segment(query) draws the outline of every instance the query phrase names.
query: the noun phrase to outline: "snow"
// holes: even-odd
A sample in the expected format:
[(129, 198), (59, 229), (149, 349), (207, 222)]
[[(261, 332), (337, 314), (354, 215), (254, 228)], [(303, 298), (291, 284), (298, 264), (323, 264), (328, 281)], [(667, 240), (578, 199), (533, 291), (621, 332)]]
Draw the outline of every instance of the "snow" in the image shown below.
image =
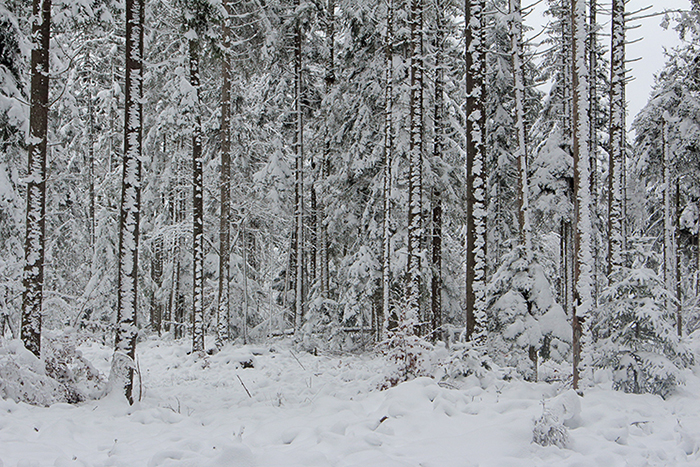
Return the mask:
[[(598, 384), (585, 390), (583, 398), (558, 383), (530, 383), (471, 377), (441, 385), (431, 378), (419, 378), (385, 391), (375, 390), (386, 372), (386, 362), (375, 356), (315, 356), (297, 351), (278, 341), (269, 346), (225, 347), (220, 353), (204, 358), (186, 354), (190, 344), (151, 340), (139, 344), (139, 366), (143, 374), (143, 399), (130, 408), (119, 394), (74, 406), (58, 403), (46, 409), (0, 399), (0, 465), (9, 466), (302, 466), (503, 466), (698, 465), (700, 432), (700, 378), (688, 369), (687, 385), (666, 400), (650, 395), (632, 395), (610, 390), (610, 377), (598, 375)], [(546, 412), (557, 419), (568, 433), (567, 448), (532, 444), (534, 422)], [(108, 371), (112, 350), (97, 344), (84, 344), (80, 350), (102, 372)]]

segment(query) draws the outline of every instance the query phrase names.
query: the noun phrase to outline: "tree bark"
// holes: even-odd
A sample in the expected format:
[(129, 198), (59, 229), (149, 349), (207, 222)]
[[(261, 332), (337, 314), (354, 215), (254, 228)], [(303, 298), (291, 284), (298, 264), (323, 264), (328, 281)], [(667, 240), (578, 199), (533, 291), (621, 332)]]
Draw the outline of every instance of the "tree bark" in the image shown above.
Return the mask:
[(467, 199), (466, 213), (467, 221), (466, 246), (466, 339), (471, 341), (485, 317), (486, 309), (486, 161), (485, 135), (484, 90), (485, 62), (483, 40), (484, 35), (483, 14), (485, 2), (481, 0), (465, 0), (466, 20), (466, 90), (467, 94), (466, 151)]
[[(325, 211), (323, 205), (316, 206), (321, 219), (321, 223), (319, 227), (320, 257), (321, 293), (324, 298), (329, 298), (329, 268), (328, 245), (327, 229), (325, 223)], [(325, 80), (326, 92), (326, 96), (328, 97), (335, 82), (334, 61), (334, 50), (335, 0), (328, 0), (327, 13), (327, 44), (329, 54)], [(331, 148), (330, 126), (331, 106), (329, 101), (326, 126), (326, 137), (324, 155), (320, 168), (321, 178), (325, 180), (327, 178), (330, 164)]]
[[(430, 333), (431, 341), (443, 340), (442, 321), (442, 205), (442, 196), (439, 179), (433, 184), (432, 197), (432, 268), (431, 291), (431, 326)], [(435, 67), (434, 132), (433, 160), (435, 164), (441, 164), (443, 158), (444, 142), (444, 60), (445, 35), (444, 0), (436, 0), (435, 61)]]
[(46, 173), (47, 139), (49, 96), (49, 56), (51, 9), (51, 0), (33, 0), (33, 15), (32, 34), (33, 40), (31, 56), (31, 82), (28, 159), (27, 196), (25, 249), (25, 261), (23, 277), (24, 288), (22, 306), (21, 338), (25, 347), (35, 355), (40, 358), (44, 268)]
[(421, 266), (422, 206), (422, 191), (421, 174), (423, 141), (422, 103), (423, 93), (423, 63), (421, 51), (422, 45), (422, 15), (423, 7), (422, 0), (411, 0), (411, 5), (409, 16), (411, 34), (410, 39), (411, 62), (410, 67), (410, 129), (408, 199), (408, 255), (407, 270), (408, 276), (406, 292), (406, 314), (405, 318), (409, 329), (415, 329), (419, 324), (420, 304)]
[(675, 207), (675, 216), (676, 220), (675, 224), (674, 235), (675, 263), (675, 287), (676, 309), (676, 317), (677, 333), (679, 337), (682, 337), (683, 322), (682, 317), (682, 304), (681, 271), (680, 235), (680, 219), (681, 215), (680, 196), (680, 183), (679, 178), (676, 178)]
[(382, 319), (381, 340), (385, 339), (389, 330), (391, 278), (390, 264), (391, 244), (390, 218), (391, 206), (391, 171), (393, 144), (392, 116), (393, 112), (393, 43), (394, 39), (393, 32), (394, 10), (393, 0), (388, 0), (387, 11), (387, 24), (385, 68), (385, 98), (384, 133), (384, 159), (383, 182), (383, 244), (382, 267)]
[(587, 138), (589, 137), (588, 120), (589, 107), (587, 82), (589, 76), (587, 62), (586, 45), (587, 39), (585, 5), (585, 0), (571, 0), (573, 40), (572, 47), (573, 71), (572, 88), (574, 93), (572, 118), (573, 142), (575, 205), (575, 255), (576, 255), (574, 272), (575, 284), (575, 304), (572, 322), (573, 334), (573, 388), (578, 389), (581, 349), (582, 323), (588, 316), (591, 305), (591, 269), (592, 261), (591, 244), (589, 155)]
[(608, 229), (609, 235), (608, 258), (608, 275), (623, 265), (622, 252), (623, 239), (622, 210), (623, 206), (622, 191), (623, 153), (625, 149), (624, 134), (624, 128), (625, 96), (624, 92), (625, 80), (625, 0), (613, 0), (612, 5), (611, 68), (610, 119), (610, 132), (608, 206)]
[(589, 115), (589, 151), (592, 206), (591, 204), (593, 255), (594, 259), (593, 270), (593, 306), (597, 308), (599, 291), (598, 282), (598, 273), (600, 269), (599, 243), (600, 241), (598, 199), (598, 114), (599, 106), (598, 102), (597, 71), (598, 46), (597, 33), (597, 0), (590, 0), (589, 11), (589, 68), (590, 72), (589, 91), (590, 110)]
[(201, 121), (199, 113), (199, 89), (200, 85), (199, 66), (199, 45), (196, 39), (189, 40), (190, 62), (190, 83), (195, 90), (196, 96), (193, 119), (192, 155), (193, 171), (193, 306), (192, 317), (193, 335), (192, 352), (200, 352), (204, 350), (203, 310), (204, 294), (204, 244), (203, 221), (203, 183), (202, 160), (202, 134)]
[(219, 276), (217, 304), (217, 331), (216, 346), (220, 349), (228, 338), (229, 283), (230, 229), (230, 181), (231, 159), (230, 155), (231, 143), (231, 59), (230, 55), (231, 39), (231, 5), (230, 0), (225, 0), (224, 5), (227, 17), (224, 19), (223, 36), (224, 53), (222, 61), (222, 73), (223, 81), (222, 86), (221, 109), (222, 114), (221, 123), (220, 150), (221, 154), (220, 193), (219, 260)]
[[(295, 21), (295, 32), (294, 45), (295, 49), (294, 66), (294, 108), (296, 127), (294, 145), (296, 165), (295, 170), (295, 216), (296, 248), (294, 252), (296, 257), (295, 298), (295, 318), (294, 322), (295, 334), (300, 333), (303, 320), (304, 301), (303, 292), (303, 120), (302, 97), (302, 53), (301, 20), (297, 17)], [(299, 13), (298, 8), (300, 4), (299, 0), (295, 0), (295, 14)]]
[(138, 247), (139, 237), (142, 137), (143, 36), (144, 0), (126, 0), (126, 58), (125, 81), (125, 123), (121, 207), (120, 211), (117, 321), (115, 343), (115, 351), (112, 366), (112, 378), (115, 382), (114, 388), (121, 386), (129, 403), (134, 404), (133, 383), (136, 343), (138, 331), (137, 321)]

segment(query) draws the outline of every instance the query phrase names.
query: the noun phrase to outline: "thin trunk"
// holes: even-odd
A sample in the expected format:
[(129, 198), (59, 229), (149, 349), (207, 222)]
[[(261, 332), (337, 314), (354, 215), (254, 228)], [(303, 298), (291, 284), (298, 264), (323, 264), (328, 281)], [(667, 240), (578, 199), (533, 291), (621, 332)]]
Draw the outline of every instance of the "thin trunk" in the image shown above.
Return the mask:
[(390, 225), (391, 195), (391, 172), (393, 141), (392, 116), (393, 110), (393, 23), (394, 9), (393, 0), (388, 0), (387, 13), (387, 25), (385, 71), (386, 84), (385, 91), (384, 138), (383, 204), (383, 251), (382, 274), (382, 310), (383, 316), (381, 334), (381, 339), (386, 338), (389, 328), (391, 273), (390, 268), (391, 238)]
[[(318, 227), (319, 235), (318, 240), (319, 244), (321, 287), (321, 296), (325, 298), (329, 298), (329, 271), (328, 242), (327, 231), (325, 223), (325, 211), (322, 203), (318, 203), (316, 207), (317, 214), (320, 218), (320, 224)], [(332, 87), (335, 82), (334, 65), (334, 24), (335, 0), (328, 0), (326, 15), (327, 27), (327, 34), (328, 60), (325, 81), (325, 89), (326, 97), (330, 96)], [(328, 169), (330, 164), (331, 148), (330, 126), (331, 120), (331, 106), (329, 101), (327, 109), (325, 144), (323, 158), (320, 169), (320, 176), (324, 181), (328, 176)]]
[(243, 340), (243, 345), (247, 344), (247, 338), (248, 330), (247, 332), (248, 310), (249, 306), (248, 305), (248, 258), (247, 254), (248, 246), (248, 239), (245, 228), (244, 226), (241, 233), (242, 245), (243, 276)]
[[(673, 284), (673, 231), (671, 207), (671, 176), (670, 171), (671, 157), (669, 145), (669, 123), (667, 119), (663, 120), (663, 177), (664, 191), (663, 195), (664, 233), (663, 253), (664, 259), (664, 281), (667, 291), (671, 292), (674, 289)], [(670, 309), (671, 303), (667, 304)]]
[(96, 223), (95, 214), (95, 183), (94, 164), (95, 160), (94, 153), (94, 133), (95, 129), (94, 118), (94, 111), (92, 99), (92, 91), (90, 90), (88, 98), (89, 127), (88, 128), (88, 173), (89, 219), (91, 255), (91, 271), (94, 275), (95, 269), (95, 230)]
[(675, 208), (676, 221), (674, 238), (675, 256), (675, 287), (677, 332), (679, 337), (682, 337), (682, 330), (683, 324), (682, 317), (681, 274), (680, 276), (681, 268), (680, 239), (680, 219), (681, 215), (680, 196), (680, 185), (679, 178), (676, 179)]
[[(302, 54), (301, 47), (302, 43), (300, 18), (295, 20), (295, 57), (294, 61), (295, 97), (294, 108), (296, 123), (296, 128), (294, 145), (296, 157), (295, 180), (295, 209), (296, 251), (295, 318), (294, 325), (295, 333), (299, 333), (303, 322), (304, 299), (303, 294), (303, 120), (302, 97)], [(299, 0), (295, 0), (294, 4), (298, 11)]]
[(625, 4), (624, 0), (613, 0), (612, 7), (611, 73), (610, 112), (610, 145), (609, 156), (608, 219), (609, 244), (608, 251), (608, 275), (623, 265), (622, 254), (623, 232), (622, 222), (623, 218), (622, 209), (623, 205), (622, 188), (623, 154), (625, 148), (624, 137), (624, 118), (625, 106), (624, 97), (625, 75)]
[(151, 329), (161, 335), (163, 313), (163, 305), (160, 297), (160, 293), (162, 285), (163, 267), (163, 263), (164, 257), (163, 252), (164, 242), (163, 237), (160, 235), (154, 239), (153, 248), (153, 256), (151, 264), (151, 277), (154, 287), (153, 293), (151, 297)]
[(133, 388), (136, 342), (138, 332), (137, 318), (138, 251), (139, 233), (142, 138), (143, 32), (144, 0), (126, 0), (126, 42), (125, 97), (125, 126), (119, 237), (119, 257), (117, 295), (118, 300), (114, 359), (112, 365), (112, 378), (116, 383), (114, 387), (121, 385), (130, 404), (134, 403)]
[(598, 304), (598, 272), (600, 268), (599, 241), (600, 243), (598, 200), (598, 129), (597, 119), (598, 115), (597, 60), (598, 49), (597, 44), (597, 0), (590, 0), (589, 31), (589, 68), (590, 72), (589, 95), (590, 104), (589, 121), (589, 152), (592, 206), (591, 206), (594, 261), (593, 268), (593, 303), (594, 309)]
[[(432, 195), (432, 221), (433, 225), (432, 238), (432, 270), (431, 293), (431, 328), (430, 333), (431, 341), (443, 340), (442, 323), (442, 197), (439, 182), (435, 180)], [(440, 164), (442, 160), (444, 129), (444, 44), (445, 39), (444, 22), (444, 0), (436, 0), (436, 37), (435, 66), (436, 70), (435, 85), (434, 120), (435, 129), (433, 158), (435, 164)]]
[(519, 194), (518, 198), (519, 210), (519, 220), (520, 242), (525, 251), (527, 259), (531, 259), (531, 229), (529, 217), (528, 186), (527, 155), (525, 121), (524, 112), (524, 81), (522, 65), (522, 28), (521, 5), (520, 0), (510, 0), (510, 13), (512, 17), (512, 28), (511, 33), (515, 98), (516, 108), (516, 125), (518, 146), (517, 151), (519, 179)]
[(219, 258), (219, 272), (217, 312), (217, 331), (216, 346), (220, 349), (228, 339), (229, 279), (230, 230), (230, 181), (231, 159), (230, 155), (231, 141), (231, 63), (230, 55), (231, 39), (231, 2), (227, 0), (224, 4), (227, 16), (224, 21), (223, 34), (224, 55), (222, 61), (222, 73), (223, 81), (222, 86), (221, 109), (222, 114), (221, 123), (220, 150), (221, 154), (220, 195)]
[(196, 100), (194, 109), (192, 147), (193, 179), (193, 304), (192, 317), (193, 335), (192, 352), (204, 351), (203, 307), (204, 299), (204, 244), (203, 221), (203, 182), (202, 159), (202, 130), (199, 112), (199, 88), (200, 84), (199, 67), (199, 45), (196, 39), (189, 41), (190, 61), (190, 82), (196, 93)]
[(25, 347), (38, 357), (40, 356), (44, 270), (46, 171), (47, 139), (49, 96), (49, 49), (51, 0), (33, 0), (33, 14), (32, 35), (34, 42), (31, 54), (31, 80), (30, 135), (28, 149), (27, 203), (26, 217), (25, 260), (23, 280), (24, 289), (22, 307), (21, 338)]
[(423, 93), (423, 63), (421, 50), (422, 46), (422, 0), (411, 0), (410, 19), (410, 48), (411, 52), (410, 77), (410, 129), (408, 199), (408, 259), (407, 263), (406, 314), (405, 318), (408, 328), (415, 332), (419, 324), (420, 316), (421, 255), (422, 219), (422, 193), (421, 174), (423, 141), (422, 103)]
[(588, 144), (587, 140), (589, 136), (588, 121), (589, 106), (588, 95), (588, 72), (586, 48), (586, 27), (585, 0), (571, 0), (573, 38), (572, 49), (573, 71), (572, 79), (573, 99), (572, 125), (573, 131), (573, 143), (572, 148), (574, 163), (575, 215), (575, 265), (574, 269), (575, 287), (575, 305), (572, 323), (573, 335), (573, 388), (578, 389), (581, 348), (582, 323), (588, 316), (591, 305), (591, 267), (592, 263), (590, 207), (590, 184)]
[(466, 340), (472, 340), (478, 327), (485, 319), (486, 305), (486, 171), (485, 134), (484, 89), (485, 63), (483, 40), (483, 14), (485, 2), (481, 0), (465, 0), (466, 20), (466, 88), (467, 98), (466, 113), (467, 117), (466, 128), (466, 138), (467, 216), (466, 249)]

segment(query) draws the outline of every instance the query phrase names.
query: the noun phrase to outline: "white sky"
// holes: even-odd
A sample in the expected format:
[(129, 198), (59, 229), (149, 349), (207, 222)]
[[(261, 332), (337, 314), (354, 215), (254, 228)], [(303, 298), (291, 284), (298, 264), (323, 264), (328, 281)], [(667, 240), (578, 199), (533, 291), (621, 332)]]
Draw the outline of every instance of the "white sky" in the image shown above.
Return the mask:
[[(638, 28), (629, 30), (627, 34), (628, 42), (642, 38), (637, 42), (628, 45), (626, 52), (627, 60), (639, 59), (628, 64), (628, 78), (635, 77), (627, 86), (628, 113), (627, 124), (631, 124), (634, 118), (647, 102), (654, 80), (654, 74), (660, 71), (666, 61), (663, 54), (664, 48), (671, 49), (681, 43), (677, 33), (672, 29), (673, 21), (668, 30), (664, 30), (660, 25), (663, 16), (657, 16), (628, 23), (629, 28), (639, 24)], [(690, 9), (689, 0), (629, 0), (625, 10), (630, 13), (651, 5), (651, 9), (639, 14), (644, 15), (669, 9)], [(599, 0), (598, 13), (598, 21), (602, 29), (600, 39), (609, 50), (610, 35), (610, 0)], [(531, 35), (539, 31), (546, 18), (542, 18), (542, 12), (547, 8), (543, 0), (524, 21), (535, 29), (528, 34)], [(523, 0), (524, 9), (536, 0)]]

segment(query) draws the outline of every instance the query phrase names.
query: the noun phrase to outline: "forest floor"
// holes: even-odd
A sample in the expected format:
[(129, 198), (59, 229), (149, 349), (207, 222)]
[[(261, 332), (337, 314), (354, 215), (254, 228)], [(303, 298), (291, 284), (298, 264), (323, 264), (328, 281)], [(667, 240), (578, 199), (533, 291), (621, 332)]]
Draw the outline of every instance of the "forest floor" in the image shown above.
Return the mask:
[[(204, 358), (186, 354), (190, 344), (150, 340), (139, 344), (139, 365), (143, 375), (143, 399), (130, 408), (122, 398), (113, 396), (76, 405), (58, 404), (44, 408), (0, 400), (0, 466), (151, 466), (321, 467), (328, 466), (396, 467), (401, 466), (613, 466), (700, 465), (700, 365), (686, 372), (687, 383), (666, 400), (652, 395), (631, 395), (610, 390), (610, 382), (601, 381), (579, 397), (559, 384), (493, 380), (487, 385), (473, 377), (447, 385), (423, 377), (384, 391), (376, 390), (387, 373), (384, 359), (374, 356), (317, 356), (296, 351), (282, 343), (264, 346), (226, 347), (220, 353)], [(568, 445), (543, 447), (532, 443), (534, 421), (543, 414), (543, 406), (568, 419)], [(96, 344), (81, 346), (80, 350), (101, 372), (108, 373), (112, 350)], [(700, 347), (700, 338), (695, 338), (695, 348)]]

